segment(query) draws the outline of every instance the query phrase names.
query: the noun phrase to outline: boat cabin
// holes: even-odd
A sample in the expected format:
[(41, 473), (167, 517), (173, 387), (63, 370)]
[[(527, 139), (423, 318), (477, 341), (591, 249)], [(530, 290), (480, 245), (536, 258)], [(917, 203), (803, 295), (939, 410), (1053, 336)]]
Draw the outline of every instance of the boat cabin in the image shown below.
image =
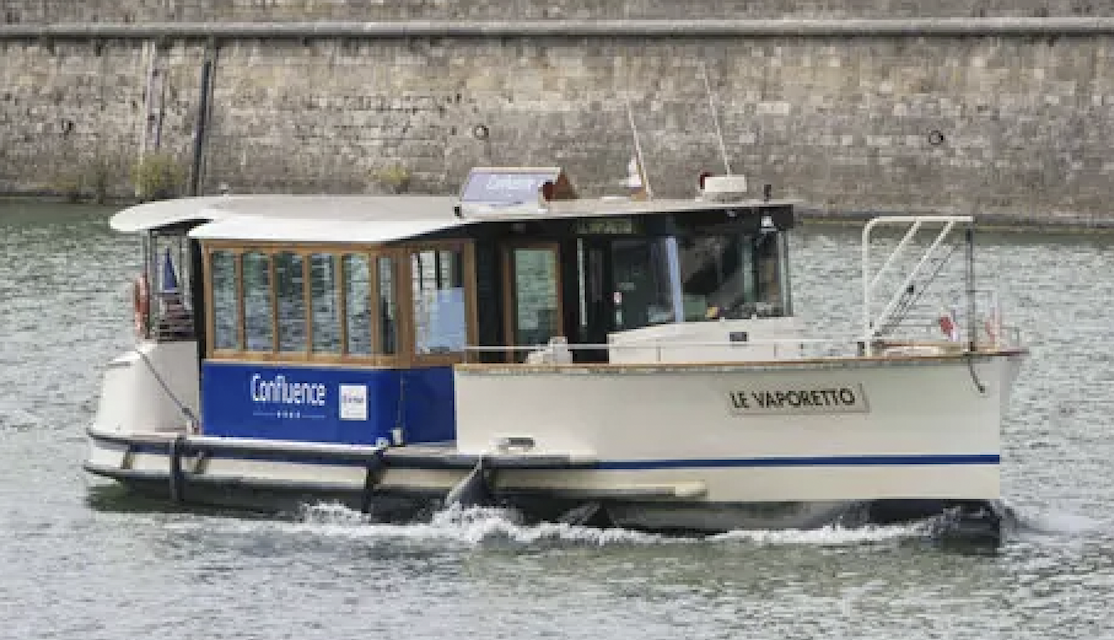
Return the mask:
[(610, 364), (639, 361), (649, 356), (620, 348), (625, 340), (686, 339), (694, 344), (711, 339), (701, 327), (717, 329), (716, 340), (746, 342), (754, 324), (724, 333), (731, 321), (789, 318), (792, 314), (785, 233), (794, 224), (791, 202), (747, 199), (731, 191), (739, 180), (708, 178), (696, 199), (580, 198), (560, 168), (474, 168), (458, 198), (423, 196), (219, 196), (143, 205), (119, 214), (112, 223), (119, 230), (144, 231), (145, 274), (136, 307), (137, 327), (150, 342), (196, 342), (203, 430), (208, 434), (335, 442), (426, 442), (453, 439), (453, 364), (466, 363), (499, 365)]

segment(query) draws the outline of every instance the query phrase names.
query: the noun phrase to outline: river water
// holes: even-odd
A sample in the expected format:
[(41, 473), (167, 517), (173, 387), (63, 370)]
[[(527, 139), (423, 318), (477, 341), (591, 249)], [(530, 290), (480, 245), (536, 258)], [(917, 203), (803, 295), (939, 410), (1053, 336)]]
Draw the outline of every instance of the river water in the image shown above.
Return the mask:
[[(1003, 481), (1007, 503), (1017, 511), (1020, 526), (997, 553), (969, 553), (934, 545), (916, 526), (847, 531), (733, 533), (702, 540), (556, 526), (521, 527), (499, 512), (479, 510), (436, 515), (430, 522), (401, 526), (366, 524), (356, 513), (318, 504), (289, 519), (174, 510), (129, 498), (82, 473), (83, 429), (95, 410), (102, 366), (131, 342), (127, 282), (138, 266), (136, 241), (110, 232), (107, 208), (0, 202), (0, 546), (0, 638), (120, 639), (125, 637), (354, 639), (377, 638), (857, 638), (1100, 638), (1114, 635), (1114, 449), (1109, 428), (1114, 417), (1114, 327), (1106, 305), (1114, 299), (1114, 236), (980, 234), (979, 272), (996, 271), (1008, 322), (1020, 325), (1033, 354), (1022, 374), (1004, 430)], [(850, 323), (858, 303), (858, 231), (805, 223), (792, 241), (797, 313), (815, 327), (828, 313)]]

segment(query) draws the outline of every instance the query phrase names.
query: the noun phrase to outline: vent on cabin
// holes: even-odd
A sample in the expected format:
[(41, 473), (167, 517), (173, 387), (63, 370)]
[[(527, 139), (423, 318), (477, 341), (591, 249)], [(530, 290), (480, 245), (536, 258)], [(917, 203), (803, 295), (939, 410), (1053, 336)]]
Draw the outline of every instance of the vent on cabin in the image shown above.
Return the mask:
[(702, 175), (700, 181), (699, 198), (706, 201), (721, 202), (727, 202), (738, 201), (744, 198), (747, 191), (747, 181), (745, 176), (739, 175), (718, 176), (710, 175)]

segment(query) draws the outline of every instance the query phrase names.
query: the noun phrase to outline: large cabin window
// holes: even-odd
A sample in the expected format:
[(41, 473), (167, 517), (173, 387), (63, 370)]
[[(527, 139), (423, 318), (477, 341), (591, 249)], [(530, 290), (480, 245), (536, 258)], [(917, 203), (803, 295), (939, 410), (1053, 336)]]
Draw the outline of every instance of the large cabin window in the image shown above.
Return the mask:
[(278, 348), (280, 352), (305, 352), (307, 343), (307, 331), (303, 258), (300, 254), (290, 252), (280, 252), (274, 255), (275, 283), (275, 292), (277, 307)]
[(363, 254), (343, 254), (342, 259), (342, 290), (344, 295), (345, 309), (344, 316), (347, 329), (346, 336), (346, 352), (352, 355), (370, 355), (372, 351), (372, 313), (370, 305), (372, 296), (370, 268), (370, 258)]
[(469, 338), (469, 307), (465, 292), (470, 256), (466, 242), (432, 242), (428, 247), (367, 249), (307, 247), (227, 246), (206, 247), (209, 316), (212, 356), (251, 357), (272, 360), (348, 360), (386, 366), (405, 365), (420, 357), (423, 364), (446, 364), (461, 359)]
[(314, 253), (309, 256), (308, 265), (310, 280), (309, 288), (310, 294), (310, 312), (312, 331), (312, 349), (313, 353), (338, 354), (341, 350), (341, 330), (339, 292), (336, 269), (336, 259), (332, 254)]
[(254, 251), (243, 254), (242, 259), (245, 343), (247, 351), (259, 351), (270, 352), (274, 350), (274, 312), (271, 292), (271, 262), (269, 254)]
[(443, 354), (463, 352), (467, 339), (467, 318), (463, 282), (463, 253), (459, 248), (416, 251), (410, 255), (410, 268), (413, 292), (415, 345), (415, 353), (419, 355)]
[[(605, 294), (611, 298), (613, 317), (606, 322), (612, 330), (630, 330), (665, 323), (782, 316), (790, 312), (787, 306), (787, 291), (783, 291), (783, 242), (777, 233), (734, 233), (613, 239), (606, 243), (610, 261), (610, 283)], [(581, 283), (582, 306), (587, 309), (589, 301), (600, 297), (588, 290), (593, 278), (599, 278), (600, 268), (590, 268), (589, 251), (579, 263), (586, 272)]]
[[(317, 249), (223, 248), (209, 248), (208, 259), (213, 350), (219, 352), (247, 352), (285, 359), (317, 359), (397, 357), (399, 349), (397, 259), (385, 251), (330, 251)], [(461, 276), (447, 266), (436, 271), (460, 285)]]
[(396, 288), (395, 284), (396, 274), (395, 260), (386, 256), (378, 257), (377, 271), (379, 283), (377, 303), (379, 308), (378, 343), (382, 353), (392, 355), (397, 353), (398, 312), (395, 292)]
[(210, 266), (214, 315), (213, 345), (215, 349), (234, 350), (241, 348), (239, 329), (241, 322), (241, 309), (240, 300), (237, 290), (236, 257), (233, 252), (225, 250), (212, 251), (210, 259)]

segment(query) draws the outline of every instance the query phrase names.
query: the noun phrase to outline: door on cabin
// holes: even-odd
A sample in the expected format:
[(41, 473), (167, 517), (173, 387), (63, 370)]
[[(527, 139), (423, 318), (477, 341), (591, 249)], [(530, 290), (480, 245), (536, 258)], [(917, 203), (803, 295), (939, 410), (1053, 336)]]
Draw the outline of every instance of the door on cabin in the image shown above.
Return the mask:
[(559, 249), (557, 243), (539, 243), (526, 245), (515, 245), (506, 248), (503, 256), (506, 279), (506, 308), (507, 345), (511, 347), (509, 359), (515, 362), (524, 362), (533, 347), (547, 345), (552, 337), (565, 336), (562, 317)]

